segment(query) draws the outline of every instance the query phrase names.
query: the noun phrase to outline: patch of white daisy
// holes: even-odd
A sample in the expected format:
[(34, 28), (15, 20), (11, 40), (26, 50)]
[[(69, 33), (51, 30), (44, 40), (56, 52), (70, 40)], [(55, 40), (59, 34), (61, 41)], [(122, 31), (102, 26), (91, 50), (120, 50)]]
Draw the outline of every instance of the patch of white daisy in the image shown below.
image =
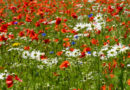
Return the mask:
[(124, 45), (120, 43), (118, 45), (116, 44), (112, 46), (107, 45), (102, 47), (100, 51), (98, 52), (94, 51), (92, 55), (96, 57), (98, 56), (101, 58), (99, 59), (106, 60), (111, 57), (114, 57), (122, 53), (126, 53), (126, 51), (130, 49), (129, 47)]
[(81, 55), (81, 53), (79, 49), (75, 49), (72, 51), (66, 50), (65, 53), (66, 56), (69, 57), (76, 57)]
[(3, 73), (0, 73), (0, 80), (2, 80), (6, 79), (6, 78), (9, 74), (6, 69)]
[[(94, 17), (93, 21), (94, 20), (93, 22), (89, 23), (83, 23), (81, 22), (76, 24), (74, 28), (72, 28), (76, 31), (79, 31), (83, 29), (86, 29), (86, 31), (98, 30), (102, 30), (102, 28), (104, 28), (106, 24), (106, 22), (103, 18), (103, 15), (100, 13), (99, 13)], [(83, 17), (78, 18), (81, 19), (83, 19)]]

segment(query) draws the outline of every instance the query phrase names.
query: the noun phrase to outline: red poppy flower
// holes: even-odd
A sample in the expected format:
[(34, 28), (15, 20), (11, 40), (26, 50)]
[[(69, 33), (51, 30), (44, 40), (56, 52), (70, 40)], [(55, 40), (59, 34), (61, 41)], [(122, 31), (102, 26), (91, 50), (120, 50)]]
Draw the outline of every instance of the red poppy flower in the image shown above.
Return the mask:
[(26, 18), (27, 23), (28, 22), (32, 22), (32, 20), (28, 15)]
[(78, 16), (74, 13), (73, 12), (71, 16), (76, 19), (77, 19)]
[(85, 52), (81, 52), (81, 54), (80, 58), (86, 57), (84, 56), (86, 55)]
[(24, 36), (24, 34), (25, 36), (24, 31), (20, 31), (19, 34), (20, 37)]
[(44, 55), (41, 55), (40, 58), (42, 60), (44, 60), (48, 58)]
[(74, 48), (70, 48), (69, 50), (73, 52), (74, 50)]
[(57, 18), (55, 24), (58, 25), (61, 23), (61, 18)]
[(10, 39), (14, 39), (14, 35), (13, 34), (9, 34), (8, 36)]
[(1, 36), (0, 37), (0, 41), (6, 41), (8, 39), (3, 35)]
[(98, 43), (98, 40), (94, 39), (93, 40), (92, 38), (91, 43), (95, 45)]
[(12, 75), (8, 75), (8, 77), (6, 79), (6, 83), (8, 88), (12, 87), (13, 85), (13, 76)]
[(18, 80), (19, 82), (23, 82), (22, 81), (16, 74), (15, 76), (15, 80)]
[(54, 39), (54, 42), (58, 42), (60, 40), (58, 39)]
[(25, 50), (30, 50), (30, 47), (29, 46), (25, 46), (24, 49)]
[(87, 47), (83, 49), (83, 52), (91, 51), (91, 48)]
[(64, 51), (60, 51), (56, 53), (57, 56), (61, 56), (63, 52)]
[(70, 65), (69, 61), (65, 61), (61, 63), (60, 68), (60, 69), (67, 68), (69, 65), (70, 67)]
[(106, 90), (106, 85), (103, 85), (101, 88), (101, 90)]
[(7, 24), (3, 24), (0, 28), (0, 32), (7, 32), (7, 29), (8, 25)]
[(13, 79), (18, 80), (16, 81), (22, 82), (22, 81), (16, 74), (14, 78), (12, 75), (8, 75), (6, 79), (6, 83), (8, 88), (12, 87), (13, 85)]
[(46, 39), (44, 40), (45, 44), (51, 43), (50, 42), (50, 40), (48, 39)]

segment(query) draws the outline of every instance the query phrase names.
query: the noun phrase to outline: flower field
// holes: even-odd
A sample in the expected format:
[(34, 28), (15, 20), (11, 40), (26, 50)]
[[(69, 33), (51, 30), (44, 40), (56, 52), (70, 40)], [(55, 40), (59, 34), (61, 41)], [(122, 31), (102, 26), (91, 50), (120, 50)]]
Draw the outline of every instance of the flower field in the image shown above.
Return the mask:
[(0, 0), (0, 90), (130, 90), (130, 0)]

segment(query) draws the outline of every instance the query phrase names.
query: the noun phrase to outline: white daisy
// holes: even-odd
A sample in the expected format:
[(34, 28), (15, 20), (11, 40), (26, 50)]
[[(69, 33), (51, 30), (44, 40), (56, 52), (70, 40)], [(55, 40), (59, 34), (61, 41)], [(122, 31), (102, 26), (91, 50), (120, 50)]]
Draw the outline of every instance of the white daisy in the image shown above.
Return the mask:
[(114, 49), (112, 49), (108, 51), (107, 54), (108, 57), (112, 57), (117, 55), (117, 51)]
[(29, 51), (24, 51), (22, 55), (23, 58), (26, 59), (30, 57), (30, 55)]
[(103, 21), (102, 14), (98, 13), (100, 14), (97, 14), (94, 18), (94, 19), (96, 22)]
[(80, 50), (76, 49), (74, 49), (73, 53), (73, 57), (76, 57), (81, 55)]
[(73, 29), (76, 31), (78, 31), (84, 28), (85, 28), (85, 24), (81, 23), (80, 23), (76, 24), (76, 25)]
[(66, 50), (65, 55), (69, 57), (74, 55), (73, 54), (71, 51), (67, 51)]
[(71, 57), (76, 57), (81, 55), (80, 52), (80, 50), (76, 49), (73, 50), (75, 51), (66, 51), (65, 54), (66, 56)]
[(96, 51), (94, 51), (93, 54), (93, 56), (97, 57), (96, 56), (98, 55)]
[(30, 57), (33, 59), (40, 60), (40, 55), (41, 55), (40, 51), (32, 51)]
[(0, 79), (2, 80), (6, 78), (9, 74), (6, 69), (4, 72), (5, 73), (0, 73)]
[(89, 31), (93, 30), (94, 25), (93, 27), (92, 23), (88, 23), (90, 24), (86, 24), (87, 29), (85, 30)]
[(127, 64), (127, 67), (130, 67), (130, 64)]

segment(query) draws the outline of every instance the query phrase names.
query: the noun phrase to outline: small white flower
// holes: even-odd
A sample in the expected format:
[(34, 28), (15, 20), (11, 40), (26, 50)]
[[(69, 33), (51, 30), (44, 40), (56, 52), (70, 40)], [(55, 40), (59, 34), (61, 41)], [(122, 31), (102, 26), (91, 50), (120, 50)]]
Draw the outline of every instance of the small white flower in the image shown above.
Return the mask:
[(73, 54), (74, 58), (76, 56), (80, 56), (81, 55), (80, 50), (76, 49), (74, 49)]
[(95, 21), (98, 22), (103, 20), (102, 15), (103, 14), (98, 13), (100, 14), (97, 14), (94, 18)]
[(117, 51), (114, 49), (112, 49), (108, 51), (107, 54), (108, 57), (112, 57), (117, 55)]
[(6, 79), (6, 77), (9, 75), (6, 69), (4, 72), (5, 73), (0, 73), (0, 78), (1, 80)]
[(127, 67), (130, 67), (130, 64), (127, 64)]
[(87, 29), (85, 30), (89, 31), (93, 30), (93, 26), (90, 22), (89, 24), (86, 24)]
[(71, 57), (69, 56), (73, 56), (73, 53), (69, 51), (67, 51), (65, 52), (66, 56)]
[(23, 58), (26, 59), (29, 57), (30, 57), (30, 55), (29, 51), (24, 51), (22, 55)]
[(49, 62), (45, 59), (46, 60), (42, 60), (43, 63), (46, 64)]
[(33, 59), (40, 60), (40, 55), (41, 55), (40, 51), (32, 51), (31, 54), (30, 58), (31, 57)]
[(129, 47), (122, 47), (119, 52), (125, 52), (126, 50), (130, 49)]
[(96, 56), (98, 55), (96, 51), (94, 51), (93, 54), (93, 56), (97, 57)]
[(0, 73), (0, 79), (2, 80), (6, 78), (4, 77), (5, 75), (5, 73)]
[(58, 63), (58, 59), (56, 58), (55, 58), (51, 60), (52, 62), (52, 64), (57, 64)]
[(76, 57), (81, 55), (80, 52), (80, 50), (76, 49), (73, 50), (75, 51), (67, 51), (65, 52), (66, 56), (71, 57)]
[(80, 23), (76, 24), (76, 25), (73, 29), (76, 31), (78, 31), (84, 28), (85, 28), (85, 24), (81, 23)]

